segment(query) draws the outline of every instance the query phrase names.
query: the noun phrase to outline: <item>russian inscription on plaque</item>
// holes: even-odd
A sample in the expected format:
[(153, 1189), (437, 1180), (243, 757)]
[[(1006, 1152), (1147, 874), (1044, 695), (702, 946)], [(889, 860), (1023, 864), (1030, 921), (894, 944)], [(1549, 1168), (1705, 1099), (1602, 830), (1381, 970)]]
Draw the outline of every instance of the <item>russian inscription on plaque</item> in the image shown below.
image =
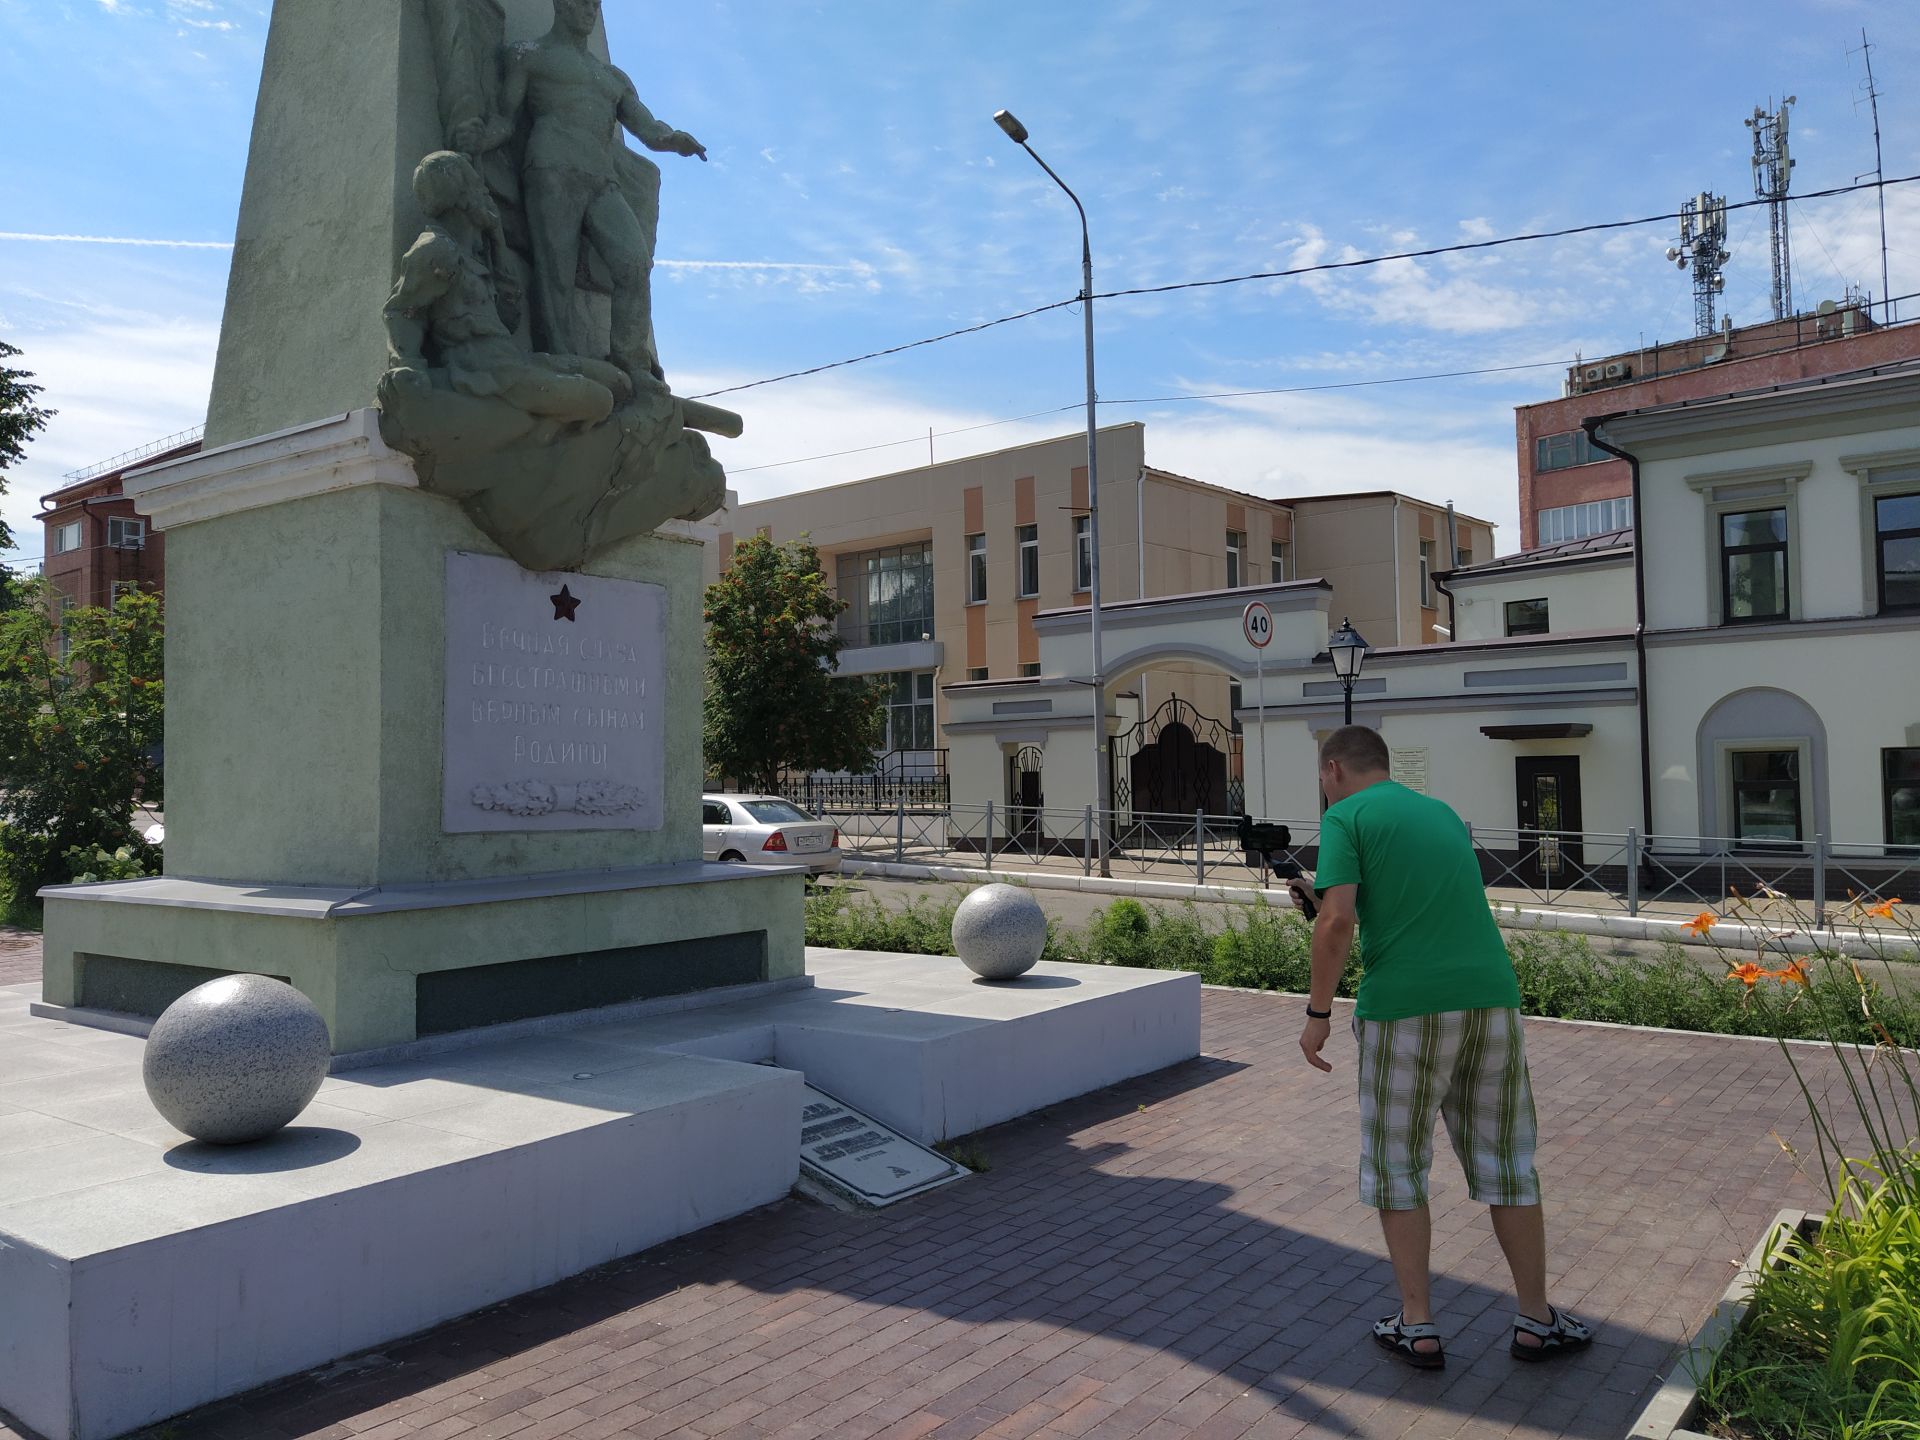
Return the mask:
[(446, 659), (442, 825), (449, 832), (659, 829), (663, 821), (665, 598), (660, 585), (577, 574), (534, 574), (501, 557), (450, 551), (446, 557)]

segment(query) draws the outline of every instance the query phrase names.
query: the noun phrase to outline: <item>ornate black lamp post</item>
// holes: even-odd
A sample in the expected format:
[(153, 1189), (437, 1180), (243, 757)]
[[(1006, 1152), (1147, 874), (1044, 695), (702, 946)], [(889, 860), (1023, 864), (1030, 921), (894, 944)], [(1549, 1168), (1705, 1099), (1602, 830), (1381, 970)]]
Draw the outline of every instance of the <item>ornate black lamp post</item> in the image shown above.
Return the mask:
[(1335, 673), (1342, 686), (1344, 699), (1344, 725), (1353, 724), (1352, 694), (1370, 647), (1344, 616), (1341, 628), (1330, 637), (1328, 649)]

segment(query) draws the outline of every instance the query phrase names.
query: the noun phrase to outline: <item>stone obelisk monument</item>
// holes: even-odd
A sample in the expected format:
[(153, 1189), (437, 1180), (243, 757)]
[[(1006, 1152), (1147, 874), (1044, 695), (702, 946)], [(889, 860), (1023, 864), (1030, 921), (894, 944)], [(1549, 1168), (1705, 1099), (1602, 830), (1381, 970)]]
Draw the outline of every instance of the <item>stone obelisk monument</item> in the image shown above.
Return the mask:
[[(678, 166), (706, 155), (699, 140), (655, 118), (608, 55), (596, 0), (279, 0), (272, 17), (203, 453), (129, 478), (126, 489), (169, 538), (167, 877), (46, 891), (46, 1002), (148, 1016), (212, 974), (247, 970), (287, 978), (319, 1004), (342, 1053), (490, 1023), (803, 974), (800, 875), (702, 864), (700, 856), (700, 520), (722, 504), (725, 478), (704, 437), (738, 435), (740, 417), (673, 395), (658, 351), (649, 286), (663, 175), (638, 146)], [(696, 191), (698, 163), (674, 179)]]

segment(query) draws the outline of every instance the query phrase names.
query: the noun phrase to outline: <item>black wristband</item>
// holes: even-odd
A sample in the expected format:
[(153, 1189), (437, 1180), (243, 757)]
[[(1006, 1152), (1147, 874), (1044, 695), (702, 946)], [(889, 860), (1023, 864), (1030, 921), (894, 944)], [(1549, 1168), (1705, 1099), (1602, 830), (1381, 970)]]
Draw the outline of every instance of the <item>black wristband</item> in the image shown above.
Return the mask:
[(1313, 1019), (1330, 1019), (1332, 1015), (1331, 1007), (1324, 1011), (1318, 1011), (1313, 1008), (1309, 1002), (1306, 1011), (1308, 1018)]

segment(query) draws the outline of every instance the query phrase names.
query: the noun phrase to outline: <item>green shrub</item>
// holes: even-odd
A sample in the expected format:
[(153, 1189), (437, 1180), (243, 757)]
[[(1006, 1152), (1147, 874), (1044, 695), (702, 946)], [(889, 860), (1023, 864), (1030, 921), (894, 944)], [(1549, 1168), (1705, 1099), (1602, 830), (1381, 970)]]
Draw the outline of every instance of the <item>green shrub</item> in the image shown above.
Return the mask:
[[(903, 909), (892, 909), (871, 896), (860, 896), (846, 884), (813, 888), (805, 903), (806, 944), (818, 947), (914, 954), (953, 955), (952, 920), (967, 890), (943, 894), (938, 900), (916, 895)], [(1049, 920), (1045, 959), (1054, 960), (1069, 958), (1059, 952), (1055, 924)]]
[(162, 873), (163, 854), (160, 847), (142, 841), (135, 844), (122, 846), (110, 852), (102, 846), (69, 848), (64, 857), (73, 884), (85, 884), (145, 878)]

